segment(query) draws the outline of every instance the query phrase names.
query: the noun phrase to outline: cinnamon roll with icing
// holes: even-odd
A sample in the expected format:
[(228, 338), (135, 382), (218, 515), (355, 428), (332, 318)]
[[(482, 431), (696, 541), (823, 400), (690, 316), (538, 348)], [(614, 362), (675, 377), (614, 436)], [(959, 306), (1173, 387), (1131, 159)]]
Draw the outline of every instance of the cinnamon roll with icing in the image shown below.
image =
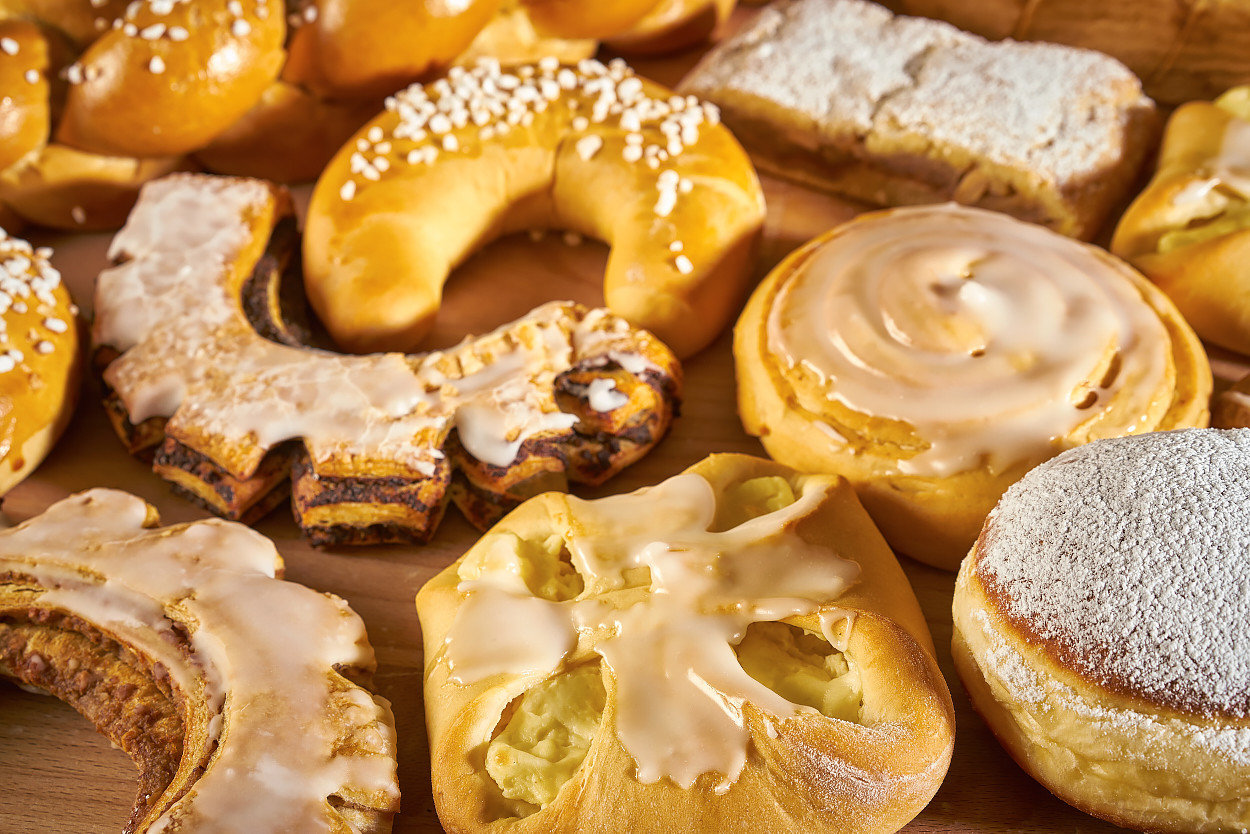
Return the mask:
[(737, 326), (735, 345), (740, 411), (745, 426), (780, 463), (847, 476), (893, 548), (930, 564), (953, 570), (971, 545), (983, 520), (1002, 492), (1029, 469), (1063, 450), (1094, 439), (1207, 424), (1212, 375), (1200, 342), (1169, 300), (1127, 265), (1095, 248), (999, 214), (952, 205), (875, 212), (830, 231), (791, 255), (758, 287)]

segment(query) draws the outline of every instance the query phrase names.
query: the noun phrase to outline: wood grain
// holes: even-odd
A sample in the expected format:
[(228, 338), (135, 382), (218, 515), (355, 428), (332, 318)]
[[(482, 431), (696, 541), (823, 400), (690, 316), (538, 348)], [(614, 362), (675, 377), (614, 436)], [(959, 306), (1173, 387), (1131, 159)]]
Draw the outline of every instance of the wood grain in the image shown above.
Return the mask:
[[(346, 551), (317, 551), (301, 541), (288, 513), (280, 509), (257, 526), (274, 541), (287, 562), (287, 578), (344, 596), (366, 623), (379, 660), (375, 689), (394, 704), (398, 724), (403, 808), (394, 825), (397, 832), (439, 832), (430, 792), (422, 702), (422, 650), (413, 599), (420, 585), (474, 543), (478, 534), (452, 510), (432, 543), (424, 548), (380, 548)], [(112, 749), (85, 720), (59, 702), (0, 683), (0, 834), (31, 831), (117, 832), (126, 819), (134, 792), (134, 771), (123, 753)], [(1067, 807), (1029, 778), (1005, 754), (972, 709), (949, 662), (953, 576), (904, 559), (906, 570), (927, 616), (956, 705), (958, 729), (955, 757), (945, 784), (928, 808), (905, 830), (913, 832), (1104, 832), (1116, 829)], [(514, 237), (494, 244), (456, 272), (430, 345), (439, 347), (506, 322), (543, 301), (559, 297), (598, 304), (606, 249), (594, 242), (570, 247), (554, 234), (539, 242)], [(165, 523), (193, 520), (205, 514), (174, 496), (144, 465), (126, 455), (105, 420), (94, 383), (87, 383), (73, 424), (46, 464), (4, 500), (4, 512), (16, 521), (38, 513), (55, 500), (88, 487), (107, 486), (129, 490), (158, 506)], [(686, 365), (687, 390), (682, 418), (658, 450), (599, 491), (622, 492), (669, 477), (713, 451), (763, 452), (757, 442), (744, 433), (737, 419), (729, 333)], [(759, 267), (760, 274), (796, 244), (857, 213), (856, 207), (779, 182), (768, 181), (769, 219)], [(88, 313), (93, 279), (105, 262), (106, 235), (46, 240), (57, 245), (56, 264), (62, 269), (76, 299)], [(648, 63), (645, 73), (672, 82), (691, 63), (687, 58)], [(1246, 368), (1239, 358), (1219, 355), (1216, 370), (1227, 379)]]

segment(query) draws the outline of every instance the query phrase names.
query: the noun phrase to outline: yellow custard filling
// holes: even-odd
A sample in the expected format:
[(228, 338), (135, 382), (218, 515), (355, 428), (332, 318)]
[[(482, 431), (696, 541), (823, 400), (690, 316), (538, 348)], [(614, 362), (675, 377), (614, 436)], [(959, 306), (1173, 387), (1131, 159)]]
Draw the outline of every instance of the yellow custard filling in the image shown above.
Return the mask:
[(505, 797), (514, 802), (513, 814), (524, 816), (548, 805), (580, 766), (598, 729), (605, 705), (605, 693), (598, 665), (587, 665), (554, 677), (529, 690), (514, 702), (512, 715), (487, 748), (486, 769)]
[(766, 622), (751, 625), (745, 637), (736, 649), (740, 663), (750, 676), (792, 703), (811, 707), (828, 717), (860, 724), (863, 696), (859, 673), (846, 656), (821, 637), (784, 623)]
[(781, 510), (795, 502), (796, 496), (793, 487), (786, 479), (774, 476), (753, 478), (727, 487), (717, 500), (716, 514), (712, 527), (712, 531), (724, 531), (757, 517)]

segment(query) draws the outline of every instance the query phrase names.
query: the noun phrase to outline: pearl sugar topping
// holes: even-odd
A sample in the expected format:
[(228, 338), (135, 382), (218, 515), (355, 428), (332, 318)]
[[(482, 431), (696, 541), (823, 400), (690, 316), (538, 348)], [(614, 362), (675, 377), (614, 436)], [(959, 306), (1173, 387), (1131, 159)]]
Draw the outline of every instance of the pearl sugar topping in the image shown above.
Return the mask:
[[(61, 283), (61, 275), (50, 263), (51, 250), (44, 248), (34, 248), (27, 241), (10, 236), (0, 228), (0, 374), (11, 372), (27, 358), (15, 345), (9, 327), (14, 316), (26, 314), (33, 308), (38, 317), (37, 328), (32, 328), (25, 336), (37, 354), (53, 353), (54, 343), (46, 336), (65, 334), (71, 325), (57, 315), (55, 290)], [(38, 327), (47, 333), (40, 333)]]

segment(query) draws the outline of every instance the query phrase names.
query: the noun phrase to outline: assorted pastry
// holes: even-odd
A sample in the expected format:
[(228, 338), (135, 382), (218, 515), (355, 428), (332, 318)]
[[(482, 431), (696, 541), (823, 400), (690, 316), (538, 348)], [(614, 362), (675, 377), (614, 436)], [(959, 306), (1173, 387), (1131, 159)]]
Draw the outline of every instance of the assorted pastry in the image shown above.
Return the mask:
[(241, 525), (213, 520), (160, 528), (155, 509), (137, 497), (115, 490), (97, 489), (66, 498), (18, 527), (0, 531), (0, 674), (52, 694), (74, 707), (132, 759), (140, 771), (138, 794), (127, 832), (199, 832), (278, 831), (388, 832), (399, 803), (394, 722), (389, 704), (361, 687), (376, 665), (362, 620), (339, 598), (281, 580), (283, 562), (271, 541)]
[(1250, 262), (1250, 85), (1230, 90), (1214, 102), (1192, 101), (1177, 109), (1167, 124), (1155, 177), (1122, 216), (1111, 243), (1111, 251), (1131, 261), (1165, 291), (1205, 340), (1242, 353), (1250, 353), (1250, 276), (1245, 265)]
[(714, 102), (763, 170), (873, 205), (896, 206), (950, 200), (1002, 211), (1073, 236), (1092, 238), (1132, 185), (1156, 132), (1156, 111), (1136, 76), (1119, 62), (1101, 53), (1045, 43), (989, 42), (938, 21), (894, 15), (870, 0), (777, 0), (735, 34), (712, 48), (681, 84), (680, 89)]
[(924, 618), (898, 563), (845, 481), (741, 455), (718, 455), (654, 486), (592, 502), (552, 492), (521, 505), (422, 589), (417, 599), (426, 652), (425, 695), (436, 808), (449, 831), (744, 831), (895, 832), (927, 804), (944, 777), (953, 750), (954, 715)]
[(954, 596), (953, 659), (975, 707), (1018, 763), (1059, 797), (1085, 811), (1124, 826), (1149, 831), (1208, 832), (1245, 830), (1250, 824), (1250, 634), (1244, 626), (1250, 613), (1245, 547), (1250, 534), (1250, 431), (1189, 430), (1104, 440), (1071, 450), (1033, 470), (1004, 494), (960, 570)]
[(51, 251), (9, 235), (0, 227), (0, 497), (30, 473), (44, 459), (68, 424), (78, 397), (80, 354), (76, 310), (56, 268), (50, 263)]
[[(390, 353), (353, 356), (305, 347), (283, 313), (277, 284), (298, 258), (298, 239), (288, 193), (264, 181), (184, 174), (149, 183), (109, 252), (116, 265), (102, 272), (97, 283), (93, 340), (113, 425), (132, 454), (154, 453), (154, 470), (207, 508), (229, 519), (252, 521), (284, 499), (289, 480), (298, 525), (317, 544), (365, 544), (389, 541), (423, 541), (433, 534), (450, 499), (475, 523), (484, 528), (525, 498), (573, 481), (597, 485), (645, 453), (665, 434), (675, 410), (681, 380), (678, 362), (661, 342), (607, 311), (554, 301), (487, 335), (468, 339), (452, 349), (417, 355)], [(378, 252), (377, 272), (394, 267)]]
[(902, 553), (948, 570), (956, 569), (1001, 493), (1031, 468), (1067, 448), (1107, 436), (1207, 425), (1212, 376), (1202, 345), (1168, 298), (1126, 264), (1099, 249), (999, 213), (950, 204), (867, 213), (809, 243), (784, 260), (757, 288), (737, 325), (734, 344), (740, 414), (747, 432), (759, 437), (772, 458), (807, 471), (838, 473), (849, 479), (891, 545)]
[[(1250, 355), (1250, 304), (1240, 297), (1250, 252), (1250, 85), (1243, 55), (1250, 17), (1232, 2), (1153, 15), (1110, 2), (1081, 16), (1059, 3), (954, 5), (914, 0), (782, 0), (740, 15), (673, 92), (597, 51), (650, 56), (698, 45), (730, 18), (734, 0), (476, 0), (399, 4), (366, 0), (24, 0), (0, 5), (0, 389), (0, 495), (38, 466), (70, 419), (80, 379), (77, 314), (48, 250), (10, 235), (18, 225), (120, 230), (96, 283), (90, 350), (108, 417), (127, 450), (218, 519), (160, 528), (153, 506), (104, 488), (71, 496), (0, 536), (0, 674), (66, 700), (135, 761), (141, 776), (128, 831), (388, 831), (399, 804), (393, 715), (365, 686), (375, 662), (361, 621), (342, 600), (285, 581), (275, 545), (248, 528), (289, 496), (299, 530), (316, 546), (429, 541), (450, 502), (486, 533), (418, 592), (434, 806), (448, 831), (730, 830), (897, 831), (922, 811), (943, 782), (954, 749), (954, 709), (923, 614), (894, 552), (955, 571), (953, 661), (976, 711), (1022, 768), (1067, 803), (1118, 824), (1156, 832), (1250, 829), (1250, 645), (1245, 637), (1250, 432), (1203, 429), (1250, 426), (1250, 376), (1212, 399), (1213, 373), (1200, 339)], [(472, 255), (501, 236), (552, 229), (608, 243), (601, 309), (553, 300), (492, 331), (427, 351), (446, 281)], [(732, 347), (740, 421), (775, 461), (718, 454), (649, 488), (590, 501), (567, 494), (571, 484), (599, 485), (658, 446), (678, 413), (685, 360), (715, 344), (764, 272), (736, 323)], [(769, 271), (754, 247), (770, 220), (756, 169), (880, 208), (820, 234)], [(1108, 252), (1089, 244), (1122, 209), (1156, 143), (1157, 111), (1147, 92), (1180, 106), (1167, 123), (1155, 177), (1121, 217)], [(317, 179), (301, 228), (286, 181)]]

